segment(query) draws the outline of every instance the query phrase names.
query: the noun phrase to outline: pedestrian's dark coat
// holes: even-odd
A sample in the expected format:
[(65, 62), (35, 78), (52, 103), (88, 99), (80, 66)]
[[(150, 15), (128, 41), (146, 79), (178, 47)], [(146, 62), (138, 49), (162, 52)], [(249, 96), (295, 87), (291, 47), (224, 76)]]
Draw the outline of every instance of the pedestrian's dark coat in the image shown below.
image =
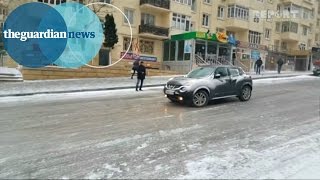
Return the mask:
[(284, 62), (281, 57), (280, 59), (278, 59), (277, 63), (280, 67), (281, 66), (285, 63)]
[(260, 57), (256, 62), (256, 66), (260, 67), (263, 63), (263, 62)]
[(146, 74), (146, 70), (145, 66), (141, 64), (142, 65), (139, 65), (137, 69), (138, 79), (145, 79)]

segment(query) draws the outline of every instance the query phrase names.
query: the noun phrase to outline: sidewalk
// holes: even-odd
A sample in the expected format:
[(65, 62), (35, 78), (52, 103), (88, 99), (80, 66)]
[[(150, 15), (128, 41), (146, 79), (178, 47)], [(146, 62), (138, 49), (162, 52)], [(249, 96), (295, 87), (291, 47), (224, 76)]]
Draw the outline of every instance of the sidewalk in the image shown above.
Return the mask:
[[(96, 91), (112, 90), (121, 89), (134, 89), (136, 80), (129, 77), (121, 77), (117, 78), (104, 78), (82, 79), (56, 80), (31, 81), (17, 82), (4, 82), (0, 83), (0, 97), (13, 96), (24, 96), (38, 94), (70, 93), (73, 92)], [(304, 75), (311, 75), (311, 72), (283, 72), (282, 74), (278, 74), (274, 71), (268, 71), (261, 75), (256, 75), (252, 73), (248, 73), (255, 79), (275, 78), (284, 77), (290, 77)], [(170, 78), (175, 76), (162, 76), (160, 77), (147, 77), (144, 87), (152, 87), (163, 86)]]

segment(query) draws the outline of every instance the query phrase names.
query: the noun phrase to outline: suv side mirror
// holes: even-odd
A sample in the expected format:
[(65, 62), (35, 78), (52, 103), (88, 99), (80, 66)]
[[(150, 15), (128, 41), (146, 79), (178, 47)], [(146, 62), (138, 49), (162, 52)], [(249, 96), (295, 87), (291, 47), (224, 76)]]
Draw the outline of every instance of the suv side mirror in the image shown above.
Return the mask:
[(215, 73), (214, 78), (217, 79), (221, 78), (221, 74), (216, 74)]

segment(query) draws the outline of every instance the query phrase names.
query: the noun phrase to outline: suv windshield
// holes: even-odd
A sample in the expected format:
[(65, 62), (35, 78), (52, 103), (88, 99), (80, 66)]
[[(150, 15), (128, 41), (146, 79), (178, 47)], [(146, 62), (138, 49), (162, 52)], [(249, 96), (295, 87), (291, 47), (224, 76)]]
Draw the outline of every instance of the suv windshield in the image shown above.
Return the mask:
[(214, 70), (214, 68), (199, 68), (197, 69), (196, 69), (190, 72), (187, 76), (187, 78), (203, 78), (209, 76), (214, 73), (215, 68)]

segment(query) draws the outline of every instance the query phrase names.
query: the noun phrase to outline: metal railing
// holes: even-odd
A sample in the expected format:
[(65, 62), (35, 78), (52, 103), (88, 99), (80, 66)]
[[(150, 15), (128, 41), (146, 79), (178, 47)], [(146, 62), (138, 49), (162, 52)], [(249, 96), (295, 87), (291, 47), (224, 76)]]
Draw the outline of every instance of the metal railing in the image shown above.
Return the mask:
[(158, 7), (166, 9), (168, 9), (169, 11), (170, 7), (170, 0), (140, 0), (140, 5), (147, 4), (148, 4)]
[(169, 28), (160, 27), (152, 25), (144, 24), (145, 25), (140, 25), (139, 28), (139, 33), (150, 33), (156, 35), (168, 37), (169, 35)]
[(206, 55), (208, 56), (204, 59), (203, 59), (201, 54), (196, 54), (195, 57), (195, 62), (197, 66), (212, 66), (227, 65), (231, 65), (233, 64), (224, 57), (222, 55), (221, 57), (217, 57), (216, 55)]

